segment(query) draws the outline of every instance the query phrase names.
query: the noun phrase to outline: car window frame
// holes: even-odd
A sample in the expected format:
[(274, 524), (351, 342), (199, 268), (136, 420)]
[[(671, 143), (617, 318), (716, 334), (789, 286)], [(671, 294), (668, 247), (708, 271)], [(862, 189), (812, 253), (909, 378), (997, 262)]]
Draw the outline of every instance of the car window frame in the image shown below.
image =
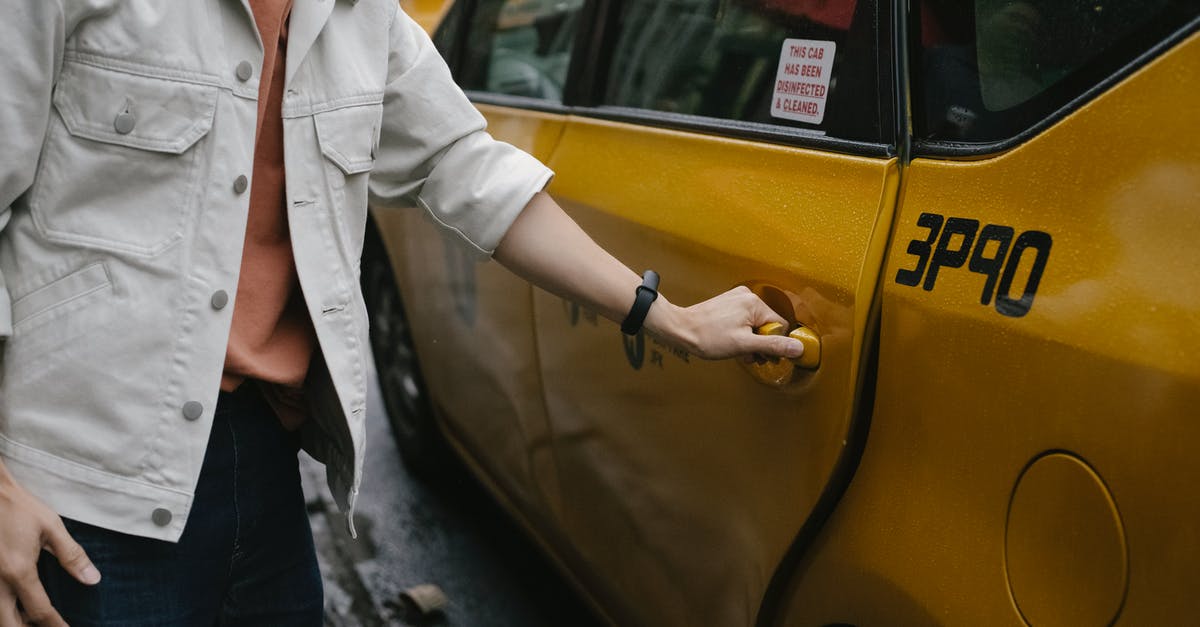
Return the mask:
[[(490, 105), (563, 115), (570, 114), (575, 107), (570, 104), (579, 74), (586, 71), (582, 59), (589, 47), (588, 39), (592, 36), (593, 12), (597, 3), (593, 0), (586, 0), (580, 15), (566, 75), (561, 102), (533, 97), (514, 95), (467, 88), (462, 89), (472, 102), (478, 105)], [(458, 22), (453, 25), (459, 35), (448, 51), (439, 46), (455, 80), (461, 87), (461, 67), (465, 57), (465, 49), (472, 17), (477, 9), (480, 0), (458, 0), (452, 4), (450, 11), (459, 11), (451, 16)], [(438, 27), (433, 36), (435, 43), (444, 35), (450, 20), (446, 19)]]
[[(877, 83), (874, 89), (879, 108), (880, 140), (876, 142), (830, 137), (812, 129), (674, 113), (638, 108), (601, 104), (608, 64), (619, 35), (612, 26), (624, 5), (623, 0), (587, 0), (582, 10), (565, 82), (562, 103), (533, 98), (469, 89), (464, 90), (473, 103), (634, 124), (642, 126), (685, 131), (866, 157), (889, 158), (897, 156), (897, 142), (891, 131), (896, 127), (893, 91), (894, 46), (890, 45), (890, 0), (863, 0), (871, 3), (876, 13), (875, 51)], [(459, 35), (447, 60), (457, 81), (466, 38)], [(454, 4), (463, 8), (455, 17), (462, 22), (456, 26), (461, 34), (480, 0), (459, 0)]]
[[(875, 59), (877, 82), (874, 90), (880, 118), (879, 123), (880, 137), (877, 142), (830, 137), (815, 129), (725, 119), (630, 107), (602, 104), (606, 84), (608, 63), (615, 56), (611, 53), (620, 38), (616, 28), (607, 28), (600, 35), (592, 52), (592, 78), (584, 95), (589, 117), (671, 129), (714, 134), (732, 138), (781, 144), (860, 156), (887, 158), (897, 156), (896, 145), (890, 131), (895, 125), (892, 92), (893, 47), (885, 45), (890, 42), (890, 0), (862, 0), (871, 3), (875, 12)], [(624, 5), (624, 0), (607, 0), (606, 22), (615, 23)]]
[[(919, 68), (919, 16), (906, 0), (876, 0), (877, 20), (876, 36), (881, 130), (895, 129), (894, 136), (876, 143), (831, 138), (803, 129), (598, 104), (603, 85), (603, 64), (616, 39), (615, 29), (609, 27), (623, 4), (621, 0), (587, 0), (580, 21), (563, 91), (563, 103), (466, 89), (467, 96), (477, 104), (516, 108), (562, 115), (571, 115), (814, 149), (870, 157), (900, 157), (905, 163), (915, 158), (978, 159), (1002, 154), (1032, 139), (1200, 30), (1200, 16), (1172, 31), (1147, 33), (1143, 39), (1158, 39), (1141, 53), (1121, 63), (1113, 60), (1128, 57), (1127, 45), (1108, 51), (1082, 71), (1080, 76), (1049, 89), (1080, 92), (1036, 118), (1017, 133), (1004, 139), (981, 142), (928, 139), (920, 136), (909, 121), (923, 103), (916, 87), (915, 68)], [(458, 37), (446, 58), (457, 80), (466, 37)], [(451, 8), (459, 22), (467, 22), (479, 0), (458, 0)], [(902, 18), (909, 25), (897, 36), (896, 23)], [(437, 32), (441, 33), (449, 20), (444, 20)], [(1090, 82), (1091, 86), (1080, 89), (1080, 82)], [(896, 71), (902, 65), (912, 69)], [(466, 24), (458, 24), (460, 33)]]
[[(1066, 79), (1049, 87), (1033, 100), (1060, 98), (1064, 100), (1060, 106), (1049, 108), (1041, 114), (1033, 114), (1021, 130), (1006, 138), (976, 142), (930, 139), (922, 137), (915, 123), (910, 130), (912, 158), (979, 159), (1002, 154), (1030, 140), (1109, 90), (1115, 85), (1200, 30), (1200, 15), (1180, 26), (1150, 28), (1103, 51)], [(909, 67), (913, 68), (908, 80), (913, 115), (924, 115), (918, 70), (921, 66), (920, 27), (919, 11), (910, 9), (911, 15), (908, 20), (911, 26), (906, 31)], [(1144, 48), (1143, 52), (1130, 57), (1130, 50)], [(1075, 96), (1063, 97), (1070, 92), (1078, 92)]]

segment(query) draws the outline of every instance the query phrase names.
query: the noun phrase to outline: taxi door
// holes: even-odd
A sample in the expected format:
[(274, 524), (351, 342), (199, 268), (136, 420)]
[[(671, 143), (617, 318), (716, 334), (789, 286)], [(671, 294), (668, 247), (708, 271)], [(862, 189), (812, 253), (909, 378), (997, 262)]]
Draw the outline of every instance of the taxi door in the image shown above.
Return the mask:
[[(431, 397), (437, 399), (442, 425), (450, 431), (452, 444), (469, 449), (464, 458), (483, 467), (480, 474), (498, 483), (499, 492), (522, 512), (533, 513), (539, 529), (547, 528), (544, 517), (552, 520), (559, 498), (535, 351), (531, 286), (498, 264), (481, 262), (467, 246), (418, 210), (399, 212), (377, 211), (374, 216), (392, 254), (402, 292), (420, 303), (408, 308), (414, 339)], [(518, 2), (454, 3), (434, 42), (453, 67), (462, 68), (457, 81), (473, 95), (501, 83), (521, 94), (504, 105), (476, 104), (488, 120), (490, 133), (546, 162), (562, 132), (565, 116), (555, 112), (557, 93), (535, 83), (521, 83), (524, 69), (541, 60), (534, 48), (541, 17), (537, 8)], [(568, 43), (574, 39), (573, 22), (560, 21), (556, 31), (544, 34)], [(463, 13), (469, 4), (474, 13)]]
[(647, 333), (625, 338), (617, 325), (538, 289), (534, 294), (538, 352), (562, 493), (565, 532), (576, 553), (576, 568), (619, 625), (745, 625), (753, 623), (766, 587), (785, 554), (836, 484), (851, 442), (870, 311), (896, 192), (897, 170), (885, 139), (888, 113), (880, 109), (874, 2), (817, 3), (808, 8), (769, 2), (635, 2), (599, 3), (608, 34), (592, 102), (575, 108), (549, 164), (558, 173), (550, 192), (590, 235), (636, 271), (652, 268), (662, 276), (661, 293), (685, 306), (742, 284), (753, 288), (790, 322), (811, 329), (820, 339), (819, 358), (807, 369), (785, 362), (744, 365), (736, 361), (709, 362), (665, 345)]
[[(1195, 622), (1200, 497), (1194, 487), (1200, 394), (1200, 123), (1200, 43), (1195, 2), (1107, 3), (1103, 6), (1045, 3), (1040, 14), (1024, 3), (981, 0), (954, 8), (967, 20), (950, 20), (937, 2), (921, 2), (922, 25), (966, 26), (942, 38), (914, 32), (925, 74), (914, 75), (918, 143), (905, 179), (895, 236), (884, 277), (879, 375), (870, 439), (857, 475), (796, 582), (785, 624), (926, 625), (1169, 625)], [(974, 72), (940, 74), (947, 58), (978, 58)], [(1019, 38), (1051, 35), (1063, 43), (1052, 51)]]

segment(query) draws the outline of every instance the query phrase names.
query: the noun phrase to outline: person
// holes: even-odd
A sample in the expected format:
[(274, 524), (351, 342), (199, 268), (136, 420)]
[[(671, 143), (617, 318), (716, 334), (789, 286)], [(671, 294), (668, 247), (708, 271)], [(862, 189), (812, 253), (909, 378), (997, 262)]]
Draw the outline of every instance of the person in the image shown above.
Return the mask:
[(640, 326), (671, 344), (710, 359), (752, 355), (795, 358), (804, 349), (794, 339), (755, 335), (754, 327), (782, 319), (743, 287), (689, 307), (643, 297), (642, 279), (594, 243), (543, 190), (553, 174), (530, 156), (487, 135), (484, 120), (456, 86), (425, 33), (391, 0), (0, 0), (0, 257), (0, 604), (0, 625), (320, 624), (322, 588), (295, 465), (299, 446), (325, 464), (331, 491), (350, 522), (361, 477), (367, 368), (366, 316), (357, 277), (367, 205), (420, 208), (484, 257), (492, 256), (521, 277), (627, 325)]

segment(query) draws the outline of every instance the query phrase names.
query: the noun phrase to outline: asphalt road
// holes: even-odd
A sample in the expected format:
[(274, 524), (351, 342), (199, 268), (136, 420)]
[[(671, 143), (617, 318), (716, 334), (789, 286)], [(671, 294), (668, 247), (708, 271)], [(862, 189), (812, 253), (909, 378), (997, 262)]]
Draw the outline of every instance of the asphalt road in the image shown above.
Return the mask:
[[(354, 520), (359, 539), (351, 540), (342, 515), (338, 514), (324, 483), (324, 468), (302, 454), (302, 468), (309, 509), (326, 588), (326, 624), (331, 626), (430, 625), (461, 627), (599, 627), (596, 620), (557, 573), (465, 470), (433, 486), (411, 478), (402, 465), (375, 386), (368, 400), (366, 469)], [(400, 600), (403, 590), (420, 584), (435, 584), (445, 592), (449, 602), (444, 612), (426, 617), (415, 616)]]

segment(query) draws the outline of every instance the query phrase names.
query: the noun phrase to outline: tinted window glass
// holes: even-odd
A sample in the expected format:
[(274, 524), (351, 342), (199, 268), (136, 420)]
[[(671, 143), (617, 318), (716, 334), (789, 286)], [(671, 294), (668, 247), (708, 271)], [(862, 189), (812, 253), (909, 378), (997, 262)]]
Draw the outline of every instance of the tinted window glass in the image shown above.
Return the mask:
[(918, 72), (918, 134), (927, 139), (961, 141), (995, 141), (1016, 135), (1099, 82), (1200, 14), (1200, 1), (1183, 0), (919, 0), (919, 61), (913, 65)]
[(475, 5), (475, 11), (468, 20), (459, 72), (460, 84), (466, 89), (528, 97), (561, 102), (579, 15), (585, 0), (479, 0)]
[(605, 104), (725, 119), (815, 129), (837, 137), (876, 141), (880, 135), (873, 0), (630, 0), (623, 3), (616, 24), (617, 32), (603, 100)]

